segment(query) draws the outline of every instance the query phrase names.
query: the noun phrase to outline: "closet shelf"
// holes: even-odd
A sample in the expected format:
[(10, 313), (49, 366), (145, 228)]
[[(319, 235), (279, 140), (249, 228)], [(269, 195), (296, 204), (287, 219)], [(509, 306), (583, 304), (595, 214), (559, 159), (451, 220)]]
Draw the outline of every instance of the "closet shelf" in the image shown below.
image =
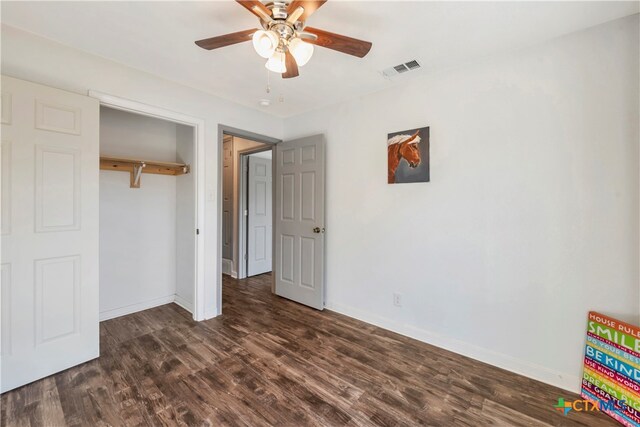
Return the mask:
[(190, 166), (186, 164), (148, 160), (126, 158), (106, 157), (100, 157), (100, 170), (122, 171), (130, 173), (130, 188), (140, 188), (140, 177), (142, 173), (158, 174), (165, 175), (171, 175), (175, 176), (190, 173)]

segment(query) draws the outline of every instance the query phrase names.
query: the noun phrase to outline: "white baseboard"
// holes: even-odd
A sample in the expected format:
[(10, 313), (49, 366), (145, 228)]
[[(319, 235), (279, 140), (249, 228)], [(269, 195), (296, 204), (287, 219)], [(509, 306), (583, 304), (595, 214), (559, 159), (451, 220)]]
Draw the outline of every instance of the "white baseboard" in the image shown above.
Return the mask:
[(533, 379), (579, 394), (581, 381), (579, 376), (559, 372), (522, 360), (452, 338), (448, 338), (414, 326), (402, 323), (358, 309), (341, 304), (328, 302), (325, 308), (397, 333), (456, 353), (515, 373)]
[(99, 320), (103, 321), (126, 315), (140, 311), (167, 304), (175, 301), (175, 293), (167, 296), (154, 299), (114, 309), (102, 311), (99, 314)]
[(220, 314), (217, 309), (214, 305), (210, 305), (210, 306), (205, 308), (204, 318), (200, 320), (207, 320), (211, 319), (220, 315)]
[(193, 303), (176, 294), (175, 296), (174, 303), (188, 311), (188, 312), (193, 313)]
[(232, 273), (233, 268), (233, 264), (232, 260), (227, 259), (223, 258), (222, 261), (222, 273), (224, 274), (231, 275)]

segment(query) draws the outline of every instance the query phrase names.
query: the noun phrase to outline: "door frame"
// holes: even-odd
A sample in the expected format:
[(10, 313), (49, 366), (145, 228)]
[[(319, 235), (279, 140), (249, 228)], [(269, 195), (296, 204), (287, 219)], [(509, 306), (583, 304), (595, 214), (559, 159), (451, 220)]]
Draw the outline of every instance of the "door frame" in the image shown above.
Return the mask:
[(205, 177), (205, 120), (169, 110), (92, 90), (88, 90), (88, 95), (99, 100), (101, 106), (112, 108), (132, 113), (160, 119), (192, 127), (194, 131), (194, 154), (196, 167), (195, 186), (195, 214), (196, 234), (195, 245), (194, 286), (193, 317), (194, 321), (201, 321), (206, 319), (204, 270), (205, 264), (204, 254), (205, 254), (204, 246), (205, 226), (206, 184)]
[[(248, 247), (248, 234), (247, 230), (248, 224), (247, 217), (243, 213), (245, 209), (248, 209), (247, 203), (248, 189), (248, 180), (244, 170), (248, 160), (249, 155), (261, 152), (272, 151), (272, 172), (273, 170), (273, 160), (275, 152), (275, 144), (265, 144), (265, 146), (246, 149), (238, 152), (238, 164), (240, 168), (240, 172), (238, 176), (238, 246), (237, 254), (238, 264), (237, 274), (239, 280), (247, 277), (248, 263), (248, 258), (242, 258), (247, 255)], [(275, 212), (273, 203), (275, 184), (272, 179), (272, 226), (273, 224), (273, 212)], [(272, 257), (272, 272), (273, 270), (273, 255)]]
[[(229, 135), (262, 143), (274, 146), (283, 140), (244, 130), (221, 124), (218, 124), (218, 147), (217, 154), (218, 158), (217, 189), (217, 226), (218, 234), (217, 248), (216, 269), (217, 273), (216, 278), (216, 311), (217, 315), (222, 314), (222, 246), (223, 226), (222, 222), (223, 212), (223, 163), (224, 157), (223, 149), (224, 135)], [(272, 171), (275, 167), (275, 156), (272, 156)], [(275, 268), (272, 257), (272, 272)], [(273, 191), (275, 191), (275, 180), (273, 180)], [(276, 205), (272, 203), (272, 210)], [(237, 266), (240, 266), (240, 261)]]

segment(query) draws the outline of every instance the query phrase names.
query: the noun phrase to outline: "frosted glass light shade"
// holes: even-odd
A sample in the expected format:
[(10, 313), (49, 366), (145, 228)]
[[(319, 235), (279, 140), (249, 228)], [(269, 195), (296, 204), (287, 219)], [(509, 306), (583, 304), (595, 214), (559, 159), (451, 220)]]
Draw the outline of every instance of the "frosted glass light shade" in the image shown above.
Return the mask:
[(264, 58), (268, 58), (273, 55), (278, 45), (278, 36), (275, 32), (271, 31), (258, 30), (254, 34), (252, 38), (253, 45), (255, 50), (260, 56)]
[(286, 73), (285, 57), (284, 53), (276, 51), (268, 60), (265, 66), (267, 69), (275, 73)]
[(314, 46), (311, 44), (305, 42), (298, 38), (295, 38), (290, 41), (288, 46), (291, 53), (294, 57), (298, 66), (303, 66), (309, 61), (313, 54), (314, 50)]

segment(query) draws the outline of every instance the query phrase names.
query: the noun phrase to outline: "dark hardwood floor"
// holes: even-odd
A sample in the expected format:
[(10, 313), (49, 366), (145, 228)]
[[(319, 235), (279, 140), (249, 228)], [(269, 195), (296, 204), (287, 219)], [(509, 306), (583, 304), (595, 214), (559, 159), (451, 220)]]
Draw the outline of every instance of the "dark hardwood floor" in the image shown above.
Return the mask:
[(570, 412), (566, 417), (552, 408), (558, 398), (573, 399), (576, 395), (434, 347), (329, 311), (318, 312), (270, 294), (270, 275), (265, 275), (241, 281), (224, 277), (223, 316), (200, 323), (193, 322), (188, 313), (174, 303), (101, 323), (101, 358), (2, 395), (1, 421), (3, 426), (72, 426), (177, 425), (200, 426), (236, 425), (409, 426), (414, 425), (455, 426), (618, 425), (603, 414)]

